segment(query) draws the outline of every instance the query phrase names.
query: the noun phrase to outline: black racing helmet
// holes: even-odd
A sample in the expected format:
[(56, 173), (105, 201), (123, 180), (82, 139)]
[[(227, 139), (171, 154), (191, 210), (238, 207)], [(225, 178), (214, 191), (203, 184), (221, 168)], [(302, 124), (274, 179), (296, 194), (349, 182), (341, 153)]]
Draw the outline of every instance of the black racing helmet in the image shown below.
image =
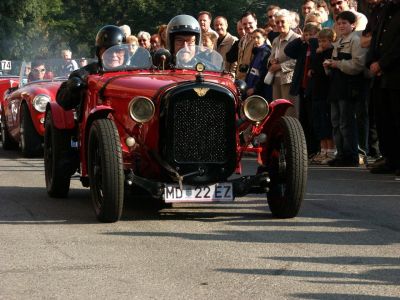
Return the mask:
[(99, 59), (100, 60), (101, 59), (100, 54), (100, 49), (104, 48), (107, 49), (113, 46), (118, 45), (125, 43), (125, 36), (123, 32), (118, 26), (110, 25), (106, 25), (99, 30), (96, 36), (96, 40), (95, 44), (96, 48), (96, 55)]
[(169, 49), (171, 53), (174, 53), (174, 38), (176, 34), (183, 35), (195, 35), (196, 39), (196, 45), (201, 45), (201, 31), (200, 26), (197, 20), (193, 17), (189, 15), (178, 15), (171, 19), (167, 27), (167, 38), (166, 45), (167, 49)]

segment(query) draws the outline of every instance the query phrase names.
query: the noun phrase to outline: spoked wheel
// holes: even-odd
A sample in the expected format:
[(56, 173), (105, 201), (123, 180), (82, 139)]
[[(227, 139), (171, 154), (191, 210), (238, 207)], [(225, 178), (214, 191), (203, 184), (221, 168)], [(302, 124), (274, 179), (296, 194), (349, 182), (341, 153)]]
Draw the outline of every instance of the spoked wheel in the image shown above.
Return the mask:
[(90, 129), (88, 149), (88, 169), (92, 202), (94, 207), (95, 213), (99, 221), (104, 222), (115, 222), (120, 219), (122, 212), (124, 193), (124, 176), (122, 164), (122, 152), (119, 135), (115, 125), (110, 119), (99, 119), (94, 121)]
[(18, 144), (12, 139), (6, 127), (5, 121), (5, 117), (6, 116), (2, 115), (0, 126), (1, 126), (1, 136), (2, 146), (4, 150), (14, 150), (18, 148)]
[(307, 159), (307, 147), (302, 127), (298, 119), (286, 116), (281, 118), (276, 129), (279, 133), (276, 138), (272, 139), (271, 142), (267, 168), (270, 178), (269, 190), (267, 194), (267, 198), (270, 209), (274, 216), (280, 218), (291, 218), (296, 216), (300, 209), (305, 193), (307, 178), (307, 170), (308, 166)]
[(67, 196), (69, 191), (71, 177), (77, 169), (79, 160), (75, 157), (77, 156), (71, 148), (71, 130), (61, 130), (56, 128), (53, 123), (51, 111), (49, 111), (46, 116), (45, 124), (44, 147), (44, 154), (45, 176), (47, 193), (52, 197), (61, 198)]
[(37, 132), (32, 121), (29, 110), (26, 104), (21, 104), (21, 112), (20, 135), (20, 143), (21, 149), (23, 156), (28, 157), (36, 157), (42, 155), (43, 151), (42, 144), (42, 138)]

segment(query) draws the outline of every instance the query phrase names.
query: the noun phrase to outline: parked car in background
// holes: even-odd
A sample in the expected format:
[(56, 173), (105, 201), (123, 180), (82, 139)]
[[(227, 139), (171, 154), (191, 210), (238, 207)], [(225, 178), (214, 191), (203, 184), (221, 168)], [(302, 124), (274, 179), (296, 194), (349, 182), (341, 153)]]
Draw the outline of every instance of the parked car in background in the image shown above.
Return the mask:
[(1, 136), (3, 149), (8, 150), (21, 149), (22, 153), (25, 157), (31, 157), (40, 156), (43, 152), (44, 118), (45, 107), (48, 102), (55, 100), (55, 96), (61, 83), (68, 78), (62, 77), (58, 77), (52, 70), (61, 64), (61, 60), (54, 59), (50, 60), (41, 60), (39, 66), (34, 66), (34, 63), (24, 61), (20, 63), (19, 78), (13, 78), (12, 84), (5, 84), (6, 89), (1, 103)]
[[(243, 99), (244, 89), (243, 82), (235, 82), (231, 75), (222, 71), (222, 57), (216, 52), (192, 47), (189, 53), (185, 48), (179, 51), (172, 67), (167, 59), (171, 56), (165, 49), (154, 54), (154, 65), (147, 50), (139, 48), (132, 57), (127, 57), (128, 50), (125, 44), (109, 48), (103, 55), (103, 69), (99, 74), (89, 75), (86, 96), (76, 112), (65, 110), (55, 102), (48, 102), (46, 110), (44, 148), (45, 175), (47, 192), (52, 197), (66, 197), (69, 191), (71, 176), (78, 171), (83, 186), (90, 187), (92, 201), (96, 217), (102, 222), (114, 222), (120, 220), (124, 201), (136, 201), (141, 197), (156, 204), (191, 202), (203, 203), (218, 202), (231, 202), (237, 197), (252, 193), (264, 194), (273, 215), (280, 218), (291, 218), (297, 215), (304, 197), (307, 178), (307, 154), (305, 138), (299, 121), (284, 114), (293, 105), (287, 100), (277, 100), (270, 103), (260, 96), (253, 96)], [(256, 152), (259, 165), (258, 171), (254, 174), (233, 178), (233, 174), (241, 174), (241, 160), (244, 152)], [(124, 64), (116, 66), (106, 64), (107, 59), (116, 55), (122, 57), (125, 53)]]
[(1, 60), (0, 63), (0, 121), (1, 123), (2, 110), (4, 95), (6, 91), (10, 88), (17, 87), (19, 83), (19, 76), (21, 61)]

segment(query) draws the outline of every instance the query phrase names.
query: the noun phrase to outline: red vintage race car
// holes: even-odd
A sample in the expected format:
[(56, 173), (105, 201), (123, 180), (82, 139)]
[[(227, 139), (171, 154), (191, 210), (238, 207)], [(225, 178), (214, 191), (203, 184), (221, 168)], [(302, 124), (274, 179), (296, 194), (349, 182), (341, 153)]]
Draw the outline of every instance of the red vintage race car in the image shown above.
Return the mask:
[(54, 70), (63, 63), (61, 60), (53, 59), (51, 60), (42, 60), (37, 63), (42, 64), (31, 69), (31, 64), (27, 62), (22, 62), (18, 77), (15, 83), (6, 90), (1, 105), (1, 121), (2, 145), (5, 150), (13, 150), (19, 147), (25, 157), (32, 157), (41, 155), (43, 151), (44, 119), (45, 108), (47, 103), (55, 100), (55, 96), (61, 83), (67, 79), (66, 77), (56, 77)]
[(7, 90), (14, 87), (17, 87), (19, 83), (19, 74), (21, 62), (8, 60), (1, 60), (0, 63), (0, 123), (1, 121), (2, 111), (4, 96)]
[[(243, 85), (234, 81), (230, 75), (221, 71), (222, 58), (217, 52), (197, 48), (190, 55), (183, 49), (177, 53), (173, 69), (164, 68), (168, 53), (156, 53), (153, 66), (148, 50), (140, 49), (121, 66), (113, 67), (103, 63), (103, 71), (88, 78), (88, 91), (76, 114), (62, 109), (56, 102), (49, 102), (46, 111), (44, 153), (46, 185), (48, 194), (53, 197), (67, 197), (70, 185), (70, 178), (75, 172), (79, 172), (83, 186), (89, 187), (96, 217), (103, 222), (116, 222), (121, 216), (124, 200), (135, 200), (142, 196), (159, 203), (200, 202), (231, 202), (236, 197), (252, 193), (265, 194), (271, 211), (275, 217), (286, 218), (296, 217), (304, 196), (307, 177), (307, 155), (305, 138), (299, 121), (284, 114), (293, 105), (287, 100), (277, 100), (270, 103), (260, 96), (252, 96), (242, 100)], [(255, 174), (248, 176), (231, 176), (241, 172), (241, 158), (246, 151), (256, 152), (260, 166)], [(104, 53), (104, 57), (116, 49), (110, 48)], [(257, 144), (248, 146), (256, 140)]]

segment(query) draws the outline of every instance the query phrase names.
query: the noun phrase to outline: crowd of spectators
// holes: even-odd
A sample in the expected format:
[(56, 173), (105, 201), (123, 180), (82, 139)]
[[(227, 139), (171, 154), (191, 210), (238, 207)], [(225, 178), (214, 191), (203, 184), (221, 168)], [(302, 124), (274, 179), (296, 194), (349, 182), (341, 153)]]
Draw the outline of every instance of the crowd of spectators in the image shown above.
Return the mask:
[[(209, 11), (200, 11), (197, 16), (201, 31), (203, 46), (218, 51), (224, 59), (224, 70), (247, 84), (247, 95), (261, 95), (269, 101), (282, 98), (293, 102), (293, 108), (288, 114), (299, 118), (305, 132), (311, 164), (325, 164), (338, 167), (355, 167), (367, 163), (372, 173), (395, 173), (400, 177), (400, 142), (399, 55), (400, 23), (399, 0), (366, 0), (369, 11), (364, 14), (358, 11), (356, 0), (303, 0), (299, 14), (276, 5), (269, 5), (266, 10), (266, 24), (260, 25), (254, 12), (247, 11), (238, 17), (236, 33), (228, 32), (228, 19), (220, 14), (214, 18)], [(132, 48), (145, 47), (151, 52), (166, 47), (166, 26), (164, 23), (154, 35), (141, 31), (134, 37), (128, 25), (120, 26)]]

